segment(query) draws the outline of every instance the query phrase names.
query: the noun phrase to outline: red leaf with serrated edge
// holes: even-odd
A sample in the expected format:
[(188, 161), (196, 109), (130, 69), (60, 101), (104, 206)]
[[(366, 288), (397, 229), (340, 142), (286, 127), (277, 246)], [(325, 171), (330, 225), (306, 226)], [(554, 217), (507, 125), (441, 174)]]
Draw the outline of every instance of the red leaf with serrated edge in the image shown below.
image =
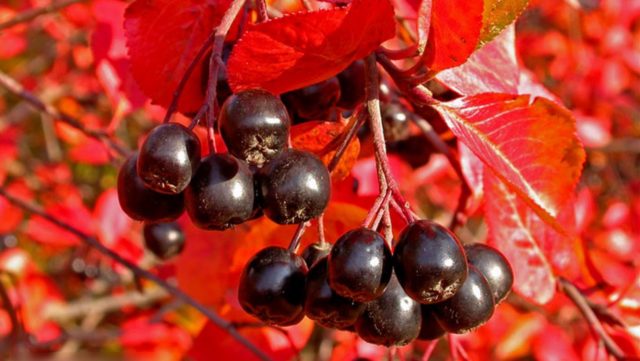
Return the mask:
[[(306, 344), (312, 332), (314, 323), (310, 319), (305, 319), (297, 325), (278, 329), (269, 327), (247, 327), (239, 329), (239, 333), (249, 340), (260, 350), (273, 360), (292, 360)], [(208, 322), (195, 340), (192, 348), (189, 352), (189, 357), (195, 361), (224, 360), (245, 360), (249, 361), (260, 360), (257, 356), (236, 340), (226, 331)]]
[(340, 72), (354, 61), (367, 55), (377, 48), (382, 42), (394, 36), (395, 32), (395, 25), (393, 8), (388, 0), (354, 0), (348, 8), (338, 8), (327, 10), (295, 13), (262, 23), (250, 26), (235, 46), (229, 60), (228, 67), (229, 81), (233, 90), (237, 91), (250, 88), (262, 88), (277, 94), (316, 83)]
[[(132, 70), (134, 76), (143, 92), (159, 105), (166, 106), (170, 103), (172, 95), (190, 63), (213, 30), (219, 23), (232, 0), (137, 0), (128, 7), (125, 14), (125, 28)], [(197, 111), (204, 99), (201, 79), (204, 69), (197, 65), (186, 86), (179, 103), (179, 110), (185, 112)]]
[(422, 58), (422, 62), (433, 73), (460, 65), (475, 51), (483, 24), (483, 13), (484, 5), (482, 0), (432, 0), (432, 6), (431, 25), (426, 50)]
[[(306, 122), (292, 127), (291, 132), (291, 141), (294, 148), (306, 150), (316, 154), (327, 166), (331, 162), (342, 140), (340, 136), (347, 128), (344, 124), (333, 122)], [(358, 157), (360, 149), (360, 144), (358, 138), (354, 137), (347, 147), (336, 167), (334, 169), (331, 174), (332, 179), (338, 181), (344, 179), (348, 176)]]
[(520, 72), (515, 53), (515, 27), (512, 25), (492, 41), (473, 53), (465, 63), (457, 67), (445, 70), (438, 74), (437, 78), (453, 90), (463, 95), (473, 95), (490, 92), (495, 92), (513, 94), (518, 94), (518, 87), (520, 76)]
[(514, 270), (514, 290), (520, 294), (540, 304), (544, 304), (551, 300), (555, 293), (556, 287), (556, 279), (552, 266), (538, 243), (542, 240), (535, 238), (539, 231), (547, 227), (544, 223), (499, 180), (490, 171), (486, 171), (484, 179), (485, 199), (485, 213), (490, 232), (489, 243), (500, 249), (509, 260)]
[(518, 195), (519, 199), (527, 203), (540, 218), (561, 233), (570, 233), (556, 219), (566, 203), (571, 198), (582, 169), (586, 153), (575, 135), (575, 122), (569, 111), (544, 98), (537, 98), (532, 103), (529, 96), (513, 96), (502, 94), (479, 94), (481, 95), (460, 98), (451, 102), (435, 104), (434, 108), (440, 113), (454, 134), (490, 169), (506, 184), (510, 191)]

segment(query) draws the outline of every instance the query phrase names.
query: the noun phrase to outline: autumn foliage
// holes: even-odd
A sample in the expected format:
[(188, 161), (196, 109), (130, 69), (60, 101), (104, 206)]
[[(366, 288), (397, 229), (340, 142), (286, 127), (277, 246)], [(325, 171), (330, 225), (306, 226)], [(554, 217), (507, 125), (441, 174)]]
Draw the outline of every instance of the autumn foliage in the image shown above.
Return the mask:
[[(246, 1), (224, 34), (213, 34), (236, 0), (10, 0), (0, 3), (0, 314), (1, 358), (43, 354), (73, 359), (77, 355), (107, 355), (136, 360), (255, 360), (256, 352), (237, 340), (240, 336), (273, 360), (336, 360), (421, 360), (624, 360), (640, 359), (640, 53), (640, 2), (620, 0), (307, 0), (265, 1)], [(279, 95), (335, 77), (360, 59), (376, 61), (380, 87), (354, 109), (331, 109), (326, 119), (308, 119), (291, 127), (290, 146), (315, 153), (331, 170), (332, 198), (323, 216), (312, 220), (301, 238), (301, 248), (322, 238), (334, 243), (343, 233), (363, 225), (375, 206), (384, 179), (398, 207), (388, 207), (393, 236), (397, 236), (413, 214), (450, 226), (463, 243), (486, 243), (499, 249), (509, 260), (515, 275), (513, 291), (487, 324), (470, 333), (390, 349), (365, 343), (353, 333), (323, 329), (307, 318), (293, 327), (267, 327), (243, 311), (237, 300), (238, 280), (249, 257), (268, 245), (287, 247), (299, 227), (278, 225), (264, 216), (221, 232), (198, 229), (185, 214), (178, 221), (186, 236), (186, 247), (178, 257), (163, 263), (145, 250), (141, 223), (130, 219), (120, 208), (116, 188), (117, 172), (126, 155), (139, 147), (148, 132), (166, 118), (194, 128), (205, 154), (226, 149), (219, 135), (208, 134), (205, 111), (216, 115), (225, 92), (262, 88)], [(127, 261), (177, 288), (222, 319), (225, 327), (150, 278), (133, 273)], [(392, 104), (404, 110), (410, 119), (399, 134), (386, 122), (385, 109)], [(372, 120), (380, 102), (387, 153), (382, 161)], [(88, 237), (121, 257), (115, 259), (87, 241)], [(378, 173), (387, 166), (394, 180)], [(219, 97), (210, 102), (213, 87)]]

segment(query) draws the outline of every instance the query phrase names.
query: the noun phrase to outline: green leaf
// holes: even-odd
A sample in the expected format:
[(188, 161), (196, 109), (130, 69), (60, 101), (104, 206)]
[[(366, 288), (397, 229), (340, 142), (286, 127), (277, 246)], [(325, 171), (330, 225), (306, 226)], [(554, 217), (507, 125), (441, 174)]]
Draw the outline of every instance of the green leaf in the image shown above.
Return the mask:
[(490, 41), (498, 35), (522, 13), (528, 4), (528, 0), (484, 0), (483, 25), (480, 37), (479, 47)]

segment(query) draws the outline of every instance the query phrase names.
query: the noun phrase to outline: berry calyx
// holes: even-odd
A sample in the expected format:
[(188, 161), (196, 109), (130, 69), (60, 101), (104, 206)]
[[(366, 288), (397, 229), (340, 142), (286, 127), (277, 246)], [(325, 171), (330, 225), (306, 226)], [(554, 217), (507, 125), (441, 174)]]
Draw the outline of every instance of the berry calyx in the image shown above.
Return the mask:
[(328, 258), (329, 281), (331, 287), (339, 295), (361, 302), (368, 302), (382, 295), (391, 277), (393, 261), (390, 248), (380, 234), (367, 228), (359, 228), (348, 232), (338, 239), (332, 248)]
[(138, 174), (148, 188), (161, 193), (174, 194), (182, 192), (188, 185), (197, 168), (200, 158), (200, 144), (196, 135), (189, 128), (177, 123), (166, 123), (155, 127), (148, 135), (140, 149), (137, 162), (137, 170)]
[(291, 224), (307, 221), (322, 214), (329, 202), (331, 185), (329, 172), (321, 160), (311, 153), (294, 149), (287, 149), (279, 154), (276, 158), (264, 165), (258, 172), (258, 179), (261, 186), (261, 201), (265, 215), (275, 222), (281, 224)]
[(290, 127), (290, 119), (285, 106), (276, 96), (266, 91), (258, 89), (241, 91), (229, 97), (224, 103), (221, 108), (218, 121), (221, 135), (230, 153), (251, 165), (260, 166), (269, 160), (277, 156), (281, 151), (287, 147)]
[(324, 327), (343, 329), (348, 327), (354, 324), (364, 309), (365, 304), (340, 296), (331, 289), (328, 282), (327, 265), (327, 258), (325, 257), (314, 264), (308, 272), (307, 279), (305, 302), (305, 313), (310, 319), (314, 320)]
[(212, 230), (223, 230), (247, 220), (253, 215), (255, 198), (253, 176), (247, 165), (230, 155), (226, 154), (213, 154), (203, 159), (190, 184), (184, 192), (187, 211), (194, 224), (200, 228)]
[(512, 288), (514, 277), (512, 269), (507, 258), (495, 248), (482, 244), (474, 244), (465, 246), (466, 255), (469, 263), (476, 267), (479, 272), (485, 277), (492, 291), (494, 298), (496, 304), (500, 303), (508, 294)]
[(269, 324), (283, 326), (297, 324), (304, 316), (304, 299), (305, 279), (308, 269), (303, 259), (299, 256), (284, 248), (278, 247), (267, 247), (252, 257), (246, 265), (240, 278), (238, 298), (241, 306), (246, 312)]
[(170, 195), (157, 192), (146, 187), (136, 171), (136, 165), (138, 156), (137, 153), (128, 158), (119, 170), (117, 186), (119, 203), (122, 209), (127, 215), (133, 219), (141, 221), (160, 222), (166, 222), (174, 220), (180, 216), (184, 210), (184, 199), (182, 194)]
[(401, 233), (394, 251), (394, 268), (400, 282), (407, 293), (414, 299), (423, 304), (429, 304), (441, 302), (453, 296), (461, 286), (467, 275), (467, 263), (463, 247), (452, 232), (439, 224), (426, 220), (419, 220), (408, 225)]
[(406, 294), (395, 276), (392, 276), (384, 293), (378, 298), (366, 304), (365, 309), (356, 322), (356, 330), (359, 336), (367, 342), (380, 345), (389, 346), (399, 346), (406, 345), (417, 337), (419, 333), (421, 324), (421, 312), (420, 305)]
[(185, 236), (180, 226), (176, 223), (145, 223), (143, 229), (144, 241), (145, 247), (157, 257), (163, 260), (169, 259), (177, 255), (183, 250), (185, 243)]
[(493, 295), (489, 284), (479, 271), (474, 266), (469, 265), (468, 276), (460, 288), (454, 296), (440, 303), (433, 305), (434, 313), (441, 327), (447, 331), (453, 333), (466, 333), (480, 326), (490, 319), (493, 313), (495, 306)]

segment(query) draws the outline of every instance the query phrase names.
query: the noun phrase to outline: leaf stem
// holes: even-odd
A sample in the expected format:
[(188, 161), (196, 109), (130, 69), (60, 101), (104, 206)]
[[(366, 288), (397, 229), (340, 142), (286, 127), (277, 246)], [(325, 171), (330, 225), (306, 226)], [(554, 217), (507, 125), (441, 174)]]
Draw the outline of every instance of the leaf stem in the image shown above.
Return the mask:
[(158, 276), (150, 272), (139, 267), (105, 246), (96, 238), (66, 223), (41, 209), (37, 206), (20, 199), (8, 193), (4, 187), (0, 187), (0, 196), (5, 198), (8, 202), (28, 212), (39, 216), (51, 223), (75, 235), (84, 243), (129, 269), (135, 276), (147, 279), (153, 282), (165, 290), (170, 294), (195, 308), (211, 321), (214, 324), (227, 332), (231, 336), (260, 359), (263, 360), (270, 360), (270, 358), (235, 329), (231, 323), (221, 317), (212, 310), (206, 307), (178, 288), (168, 283)]

